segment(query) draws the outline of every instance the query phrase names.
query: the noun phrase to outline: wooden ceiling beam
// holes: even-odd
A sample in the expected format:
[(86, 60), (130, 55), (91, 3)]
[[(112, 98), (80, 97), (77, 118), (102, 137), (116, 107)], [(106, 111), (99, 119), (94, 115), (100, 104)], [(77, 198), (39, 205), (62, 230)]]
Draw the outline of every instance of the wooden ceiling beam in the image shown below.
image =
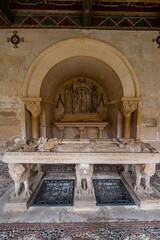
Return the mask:
[(91, 22), (91, 18), (92, 6), (92, 0), (83, 0), (83, 25), (86, 26), (90, 26)]
[(7, 1), (0, 0), (0, 19), (1, 25), (3, 22), (3, 25), (10, 25), (12, 24), (11, 19), (9, 7), (7, 3)]
[(96, 2), (108, 2), (117, 3), (119, 2), (126, 3), (134, 2), (139, 3), (137, 2), (142, 3), (160, 3), (160, 0), (132, 0), (134, 1), (128, 0), (93, 0)]

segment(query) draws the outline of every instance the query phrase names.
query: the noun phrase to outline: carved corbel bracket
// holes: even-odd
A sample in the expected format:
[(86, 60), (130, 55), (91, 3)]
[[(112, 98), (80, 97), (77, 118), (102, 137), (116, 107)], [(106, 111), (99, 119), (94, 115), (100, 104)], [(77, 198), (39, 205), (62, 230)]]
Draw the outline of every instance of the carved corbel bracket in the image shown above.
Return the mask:
[(40, 114), (42, 109), (41, 104), (40, 102), (26, 102), (25, 106), (26, 104), (26, 109), (31, 112), (32, 116), (35, 117), (39, 117)]
[(124, 102), (120, 102), (119, 106), (119, 110), (120, 110), (124, 117), (130, 117), (133, 112), (137, 109), (137, 102), (127, 101), (122, 101)]

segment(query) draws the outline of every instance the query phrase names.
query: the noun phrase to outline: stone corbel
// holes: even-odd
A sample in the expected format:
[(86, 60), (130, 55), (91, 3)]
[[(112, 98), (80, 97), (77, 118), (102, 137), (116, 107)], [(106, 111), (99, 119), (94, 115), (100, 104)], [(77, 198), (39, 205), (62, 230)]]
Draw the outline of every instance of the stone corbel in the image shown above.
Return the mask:
[(136, 110), (138, 105), (136, 101), (122, 101), (121, 103), (120, 101), (119, 108), (119, 109), (123, 115), (124, 119), (123, 128), (123, 137), (126, 138), (130, 138), (130, 118), (132, 113)]
[(39, 116), (41, 112), (42, 108), (41, 109), (41, 104), (40, 102), (36, 102), (32, 101), (34, 102), (26, 102), (26, 109), (31, 112), (32, 116), (32, 131), (33, 137), (34, 139), (38, 139), (39, 137)]
[(32, 116), (35, 117), (39, 117), (39, 116), (41, 112), (41, 103), (39, 102), (26, 102), (26, 109), (31, 112)]
[(119, 105), (119, 109), (125, 118), (126, 117), (130, 117), (133, 112), (137, 109), (137, 102), (125, 101), (121, 102)]

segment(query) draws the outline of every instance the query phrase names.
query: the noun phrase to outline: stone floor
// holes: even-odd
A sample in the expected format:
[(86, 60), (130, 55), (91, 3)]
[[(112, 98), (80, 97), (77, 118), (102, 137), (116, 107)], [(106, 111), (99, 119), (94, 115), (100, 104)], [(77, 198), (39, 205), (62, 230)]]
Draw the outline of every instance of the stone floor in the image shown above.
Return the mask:
[(0, 239), (3, 240), (47, 240), (84, 240), (82, 239), (89, 240), (156, 240), (160, 239), (160, 227), (159, 222), (108, 222), (102, 223), (98, 222), (90, 223), (82, 222), (80, 223), (63, 223), (59, 224), (53, 223), (35, 223), (29, 224), (25, 223), (4, 224), (0, 224)]
[[(136, 206), (109, 206), (97, 207), (97, 211), (74, 211), (74, 207), (31, 207), (26, 211), (23, 212), (19, 211), (4, 211), (4, 207), (5, 203), (13, 189), (12, 181), (9, 177), (6, 167), (2, 163), (0, 174), (0, 188), (3, 193), (0, 199), (0, 239), (5, 240), (12, 239), (21, 240), (48, 239), (52, 240), (61, 239), (69, 240), (76, 239), (74, 240), (86, 239), (90, 240), (97, 239), (106, 239), (117, 240), (121, 239), (126, 240), (147, 240), (160, 239), (160, 210), (146, 210), (148, 211), (141, 210)], [(75, 178), (74, 167), (70, 166), (71, 167), (65, 170), (61, 167), (54, 172), (54, 178)], [(106, 172), (104, 175), (104, 169), (99, 168), (95, 172), (94, 178), (106, 178)], [(119, 172), (110, 169), (112, 173), (107, 177), (119, 178)], [(8, 178), (8, 188), (3, 189), (3, 180), (7, 181)], [(50, 170), (45, 178), (51, 178), (54, 169)]]

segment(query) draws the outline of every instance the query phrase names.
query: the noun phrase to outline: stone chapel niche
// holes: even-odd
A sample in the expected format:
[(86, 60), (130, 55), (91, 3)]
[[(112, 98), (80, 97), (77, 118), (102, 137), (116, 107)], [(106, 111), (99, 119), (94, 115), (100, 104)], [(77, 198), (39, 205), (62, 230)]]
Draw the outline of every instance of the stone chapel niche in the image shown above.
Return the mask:
[[(56, 95), (55, 100), (56, 104), (55, 115), (55, 121), (62, 123), (72, 123), (72, 127), (70, 126), (64, 129), (64, 138), (79, 138), (79, 131), (77, 127), (81, 122), (88, 123), (88, 126), (84, 128), (83, 135), (84, 138), (98, 138), (99, 132), (98, 128), (100, 121), (101, 124), (107, 120), (107, 97), (102, 87), (93, 80), (82, 77), (78, 77), (80, 78), (75, 78), (68, 81), (59, 88)], [(104, 131), (103, 136), (107, 136), (106, 131)], [(94, 127), (89, 126), (93, 123)], [(98, 127), (95, 127), (96, 122)]]

